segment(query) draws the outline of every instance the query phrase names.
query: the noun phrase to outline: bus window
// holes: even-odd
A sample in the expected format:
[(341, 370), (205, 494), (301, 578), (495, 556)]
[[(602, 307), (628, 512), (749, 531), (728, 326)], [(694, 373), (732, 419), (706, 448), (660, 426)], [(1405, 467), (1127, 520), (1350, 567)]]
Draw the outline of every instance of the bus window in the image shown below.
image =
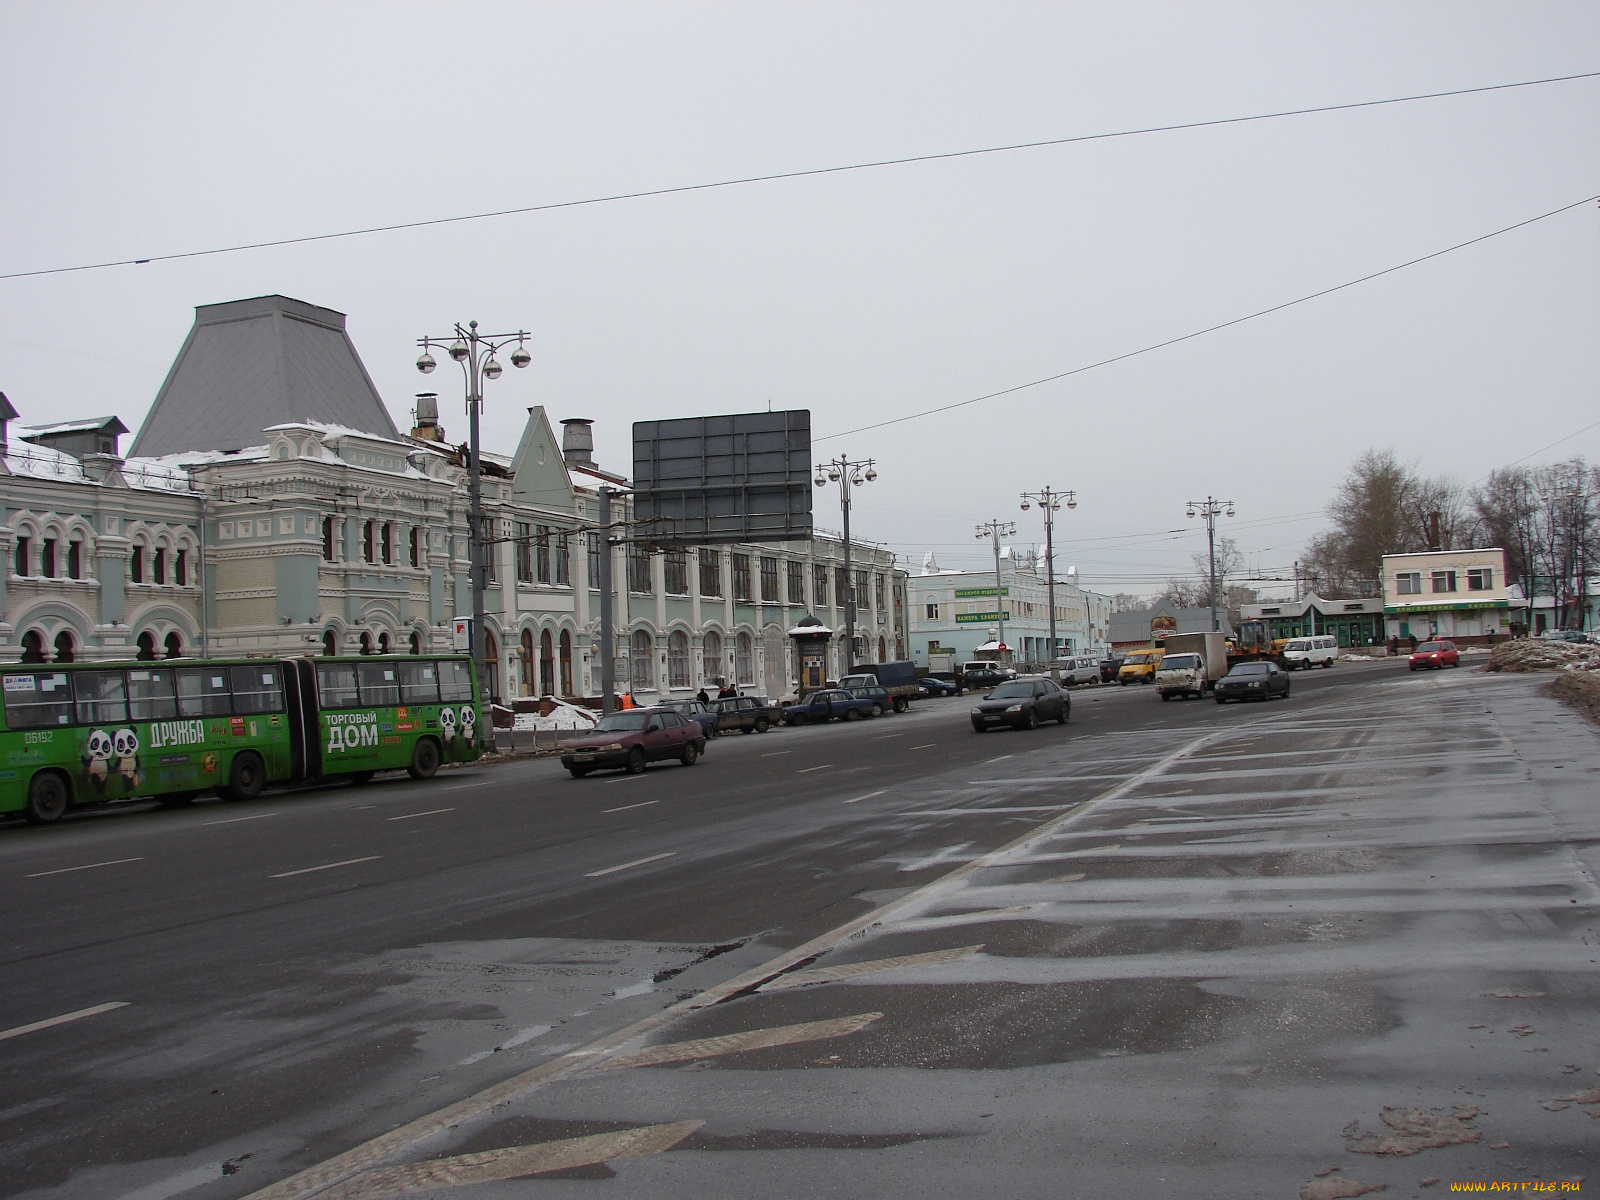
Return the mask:
[(399, 662), (401, 701), (405, 704), (436, 704), (440, 701), (438, 675), (435, 663), (431, 661)]
[(355, 666), (349, 663), (318, 663), (317, 668), (320, 708), (354, 707), (358, 702)]
[(439, 661), (441, 698), (446, 703), (472, 701), (472, 663), (462, 660), (451, 659)]
[(121, 670), (109, 671), (80, 671), (75, 674), (74, 689), (77, 705), (77, 723), (91, 725), (125, 722), (129, 720), (124, 676)]
[(176, 671), (179, 711), (184, 718), (227, 716), (232, 712), (230, 693), (224, 667), (208, 668), (183, 668)]
[(361, 702), (364, 706), (383, 707), (394, 707), (400, 703), (400, 694), (396, 664), (392, 662), (358, 663), (358, 677)]
[(7, 727), (14, 730), (57, 726), (71, 724), (71, 708), (67, 674), (59, 672), (6, 673), (3, 678), (5, 712)]
[(130, 716), (133, 721), (171, 720), (177, 716), (177, 703), (173, 671), (166, 670), (134, 669), (128, 672), (128, 689)]
[(250, 664), (233, 666), (230, 673), (235, 713), (266, 713), (283, 711), (282, 685), (278, 666)]

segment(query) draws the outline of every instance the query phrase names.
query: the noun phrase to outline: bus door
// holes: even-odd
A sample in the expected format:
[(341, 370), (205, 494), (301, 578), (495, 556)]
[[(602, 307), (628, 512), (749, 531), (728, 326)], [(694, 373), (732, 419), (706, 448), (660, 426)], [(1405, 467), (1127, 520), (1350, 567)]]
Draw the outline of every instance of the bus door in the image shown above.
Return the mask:
[(315, 673), (311, 662), (305, 659), (286, 660), (283, 665), (289, 726), (292, 777), (296, 779), (315, 778), (321, 774), (318, 734)]

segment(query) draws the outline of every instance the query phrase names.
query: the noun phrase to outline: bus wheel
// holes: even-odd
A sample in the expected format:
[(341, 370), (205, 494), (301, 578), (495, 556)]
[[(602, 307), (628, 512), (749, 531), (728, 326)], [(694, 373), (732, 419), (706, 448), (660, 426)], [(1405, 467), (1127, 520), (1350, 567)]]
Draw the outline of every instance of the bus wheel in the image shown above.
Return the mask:
[(230, 768), (229, 782), (221, 792), (224, 799), (233, 800), (253, 800), (261, 795), (265, 783), (265, 772), (264, 765), (259, 755), (251, 751), (243, 751), (235, 755)]
[(175, 809), (187, 807), (193, 804), (196, 798), (196, 792), (176, 792), (166, 794), (158, 797), (159, 806), (166, 809)]
[(418, 740), (414, 749), (411, 765), (407, 771), (414, 780), (425, 780), (433, 777), (437, 771), (440, 764), (440, 747), (434, 739), (425, 737)]
[(39, 825), (49, 824), (61, 820), (71, 805), (71, 799), (68, 785), (58, 772), (44, 771), (35, 775), (29, 785), (25, 816), (28, 824)]

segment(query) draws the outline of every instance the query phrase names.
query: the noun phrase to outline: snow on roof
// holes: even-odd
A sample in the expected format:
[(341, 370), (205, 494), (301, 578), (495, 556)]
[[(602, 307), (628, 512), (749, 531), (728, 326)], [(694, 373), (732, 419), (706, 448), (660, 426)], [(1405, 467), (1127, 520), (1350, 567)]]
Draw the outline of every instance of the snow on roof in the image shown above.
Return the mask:
[(70, 432), (89, 432), (101, 430), (114, 423), (119, 427), (119, 432), (126, 433), (126, 428), (115, 415), (40, 425), (20, 426), (19, 437), (28, 438)]
[(25, 445), (8, 444), (5, 455), (6, 463), (12, 474), (30, 476), (43, 479), (87, 482), (80, 461), (76, 457), (54, 449), (29, 443)]

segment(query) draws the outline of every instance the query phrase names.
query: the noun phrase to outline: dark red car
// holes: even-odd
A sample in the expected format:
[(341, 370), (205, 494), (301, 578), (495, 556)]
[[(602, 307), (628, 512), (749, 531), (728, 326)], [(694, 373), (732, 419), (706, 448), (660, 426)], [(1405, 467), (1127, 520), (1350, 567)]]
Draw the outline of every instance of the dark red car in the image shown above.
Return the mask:
[(670, 709), (651, 708), (626, 710), (602, 716), (589, 735), (563, 743), (562, 764), (575, 778), (582, 778), (595, 769), (622, 768), (633, 774), (643, 773), (647, 762), (674, 758), (685, 766), (693, 766), (707, 743), (704, 731), (698, 722)]
[(1439, 640), (1421, 643), (1409, 657), (1409, 670), (1414, 671), (1425, 668), (1436, 669), (1459, 666), (1459, 654), (1453, 643), (1447, 640)]

